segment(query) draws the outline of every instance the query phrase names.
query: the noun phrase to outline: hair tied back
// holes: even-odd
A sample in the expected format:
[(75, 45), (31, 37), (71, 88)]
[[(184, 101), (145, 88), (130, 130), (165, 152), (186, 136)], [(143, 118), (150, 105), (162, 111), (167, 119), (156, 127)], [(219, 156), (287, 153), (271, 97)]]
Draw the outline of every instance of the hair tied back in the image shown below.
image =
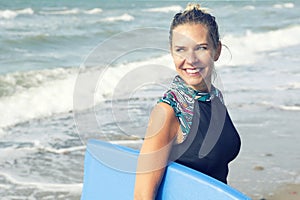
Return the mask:
[(188, 3), (184, 11), (184, 12), (188, 12), (193, 10), (197, 10), (202, 12), (205, 13), (209, 13), (209, 9), (205, 7), (201, 7), (201, 5), (197, 3)]

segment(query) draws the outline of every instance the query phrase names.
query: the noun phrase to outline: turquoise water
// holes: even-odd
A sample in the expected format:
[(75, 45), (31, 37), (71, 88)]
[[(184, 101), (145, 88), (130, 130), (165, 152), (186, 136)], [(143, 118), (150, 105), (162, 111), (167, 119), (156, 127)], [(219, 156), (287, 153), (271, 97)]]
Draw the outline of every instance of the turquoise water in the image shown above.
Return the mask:
[[(172, 62), (168, 54), (168, 28), (173, 15), (185, 7), (186, 1), (70, 1), (21, 1), (0, 1), (0, 132), (0, 196), (8, 199), (80, 199), (83, 170), (84, 142), (91, 137), (102, 137), (109, 140), (138, 148), (141, 142), (132, 140), (125, 128), (142, 135), (151, 109), (164, 89), (154, 84), (126, 91), (126, 84), (120, 84), (124, 77), (133, 73), (136, 68), (151, 65), (162, 65), (172, 70)], [(223, 47), (223, 53), (216, 67), (229, 111), (241, 135), (243, 143), (241, 154), (231, 165), (230, 184), (248, 194), (258, 198), (264, 193), (271, 192), (279, 183), (300, 183), (299, 146), (298, 122), (300, 109), (299, 99), (300, 81), (299, 55), (300, 51), (300, 20), (299, 16), (300, 6), (299, 1), (204, 1), (203, 6), (211, 8), (219, 24), (222, 41), (228, 48)], [(91, 81), (101, 73), (103, 82), (97, 82), (95, 93), (94, 108), (84, 106), (78, 113), (74, 107), (74, 92), (77, 76), (80, 71)], [(122, 87), (123, 91), (131, 94), (131, 100), (114, 95), (114, 86)], [(111, 97), (119, 103), (113, 105), (119, 110), (126, 110), (116, 119), (111, 112)], [(132, 83), (136, 80), (151, 77), (147, 74), (140, 74), (130, 79)], [(89, 117), (91, 113), (96, 116), (99, 127), (92, 123)], [(89, 63), (93, 53), (99, 51), (94, 63)], [(156, 48), (144, 48), (148, 40)], [(265, 170), (255, 171), (255, 166), (262, 166)], [(106, 58), (114, 55), (110, 63), (106, 63)], [(86, 125), (82, 130), (78, 128), (79, 124)], [(144, 47), (137, 49), (134, 45)]]

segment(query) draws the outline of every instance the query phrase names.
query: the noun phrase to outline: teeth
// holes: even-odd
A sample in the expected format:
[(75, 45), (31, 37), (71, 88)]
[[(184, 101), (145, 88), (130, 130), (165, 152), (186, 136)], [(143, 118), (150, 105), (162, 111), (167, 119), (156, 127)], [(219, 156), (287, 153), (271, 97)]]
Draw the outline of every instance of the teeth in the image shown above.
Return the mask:
[(186, 69), (187, 73), (196, 73), (200, 72), (200, 69)]

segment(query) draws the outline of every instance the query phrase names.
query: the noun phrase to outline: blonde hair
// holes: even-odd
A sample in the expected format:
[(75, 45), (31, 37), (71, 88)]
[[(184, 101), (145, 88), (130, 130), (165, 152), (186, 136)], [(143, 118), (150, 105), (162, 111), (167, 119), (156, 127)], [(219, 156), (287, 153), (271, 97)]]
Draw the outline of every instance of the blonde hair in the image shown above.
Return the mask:
[(196, 3), (188, 3), (184, 11), (182, 12), (188, 12), (194, 10), (194, 9), (200, 11), (204, 13), (207, 13), (208, 14), (210, 10), (208, 8), (204, 7), (203, 8), (200, 4)]

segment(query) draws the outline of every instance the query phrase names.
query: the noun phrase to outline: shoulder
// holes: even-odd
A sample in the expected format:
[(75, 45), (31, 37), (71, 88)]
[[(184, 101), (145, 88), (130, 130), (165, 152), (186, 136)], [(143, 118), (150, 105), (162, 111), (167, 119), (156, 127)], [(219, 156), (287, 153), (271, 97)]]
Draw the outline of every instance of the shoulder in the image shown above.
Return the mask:
[(166, 110), (164, 111), (168, 113), (166, 114), (173, 114), (174, 116), (174, 111), (171, 105), (170, 104), (163, 101), (160, 102), (159, 101), (155, 107), (156, 107)]
[(157, 104), (154, 108), (151, 115), (154, 114), (156, 117), (159, 113), (159, 115), (164, 116), (166, 121), (172, 122), (177, 121), (177, 118), (175, 114), (174, 108), (169, 104), (162, 101), (162, 102), (157, 103)]
[(166, 135), (170, 136), (167, 138), (173, 138), (177, 132), (179, 127), (179, 123), (173, 109), (168, 103), (159, 102), (153, 109), (151, 113), (148, 126), (147, 135), (148, 137), (152, 135), (157, 135), (157, 133), (162, 133), (162, 135), (168, 134)]

